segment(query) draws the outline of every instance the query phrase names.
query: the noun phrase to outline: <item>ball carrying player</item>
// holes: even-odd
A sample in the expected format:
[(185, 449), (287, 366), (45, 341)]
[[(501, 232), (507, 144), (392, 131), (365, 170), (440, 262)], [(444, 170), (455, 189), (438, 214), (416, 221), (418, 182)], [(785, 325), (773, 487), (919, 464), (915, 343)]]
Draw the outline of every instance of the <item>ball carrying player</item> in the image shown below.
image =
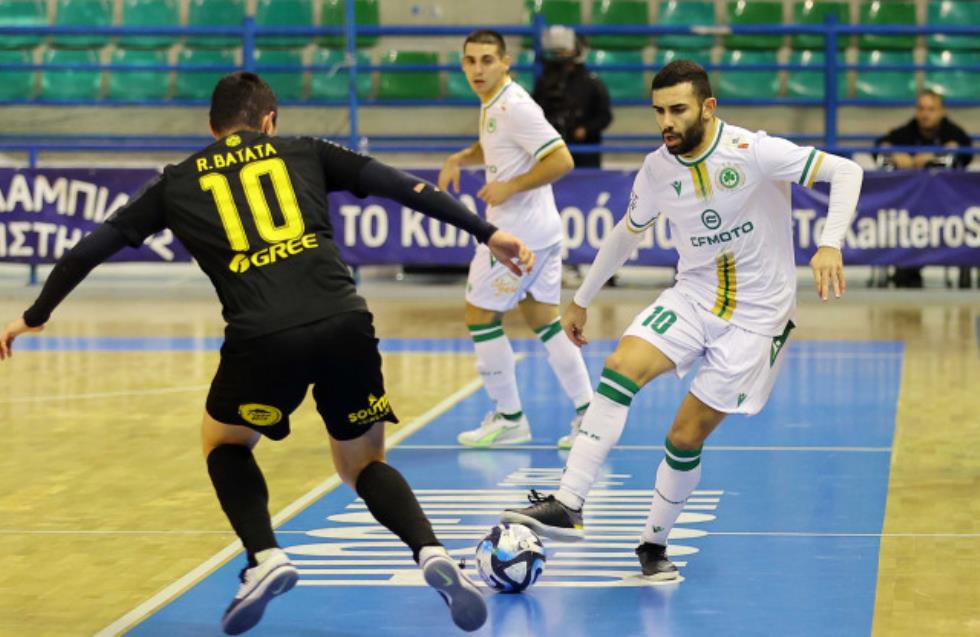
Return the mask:
[(530, 426), (523, 412), (516, 379), (514, 352), (502, 328), (502, 315), (518, 306), (527, 324), (536, 332), (547, 352), (549, 363), (576, 410), (569, 434), (558, 440), (560, 448), (568, 448), (592, 396), (592, 387), (582, 355), (562, 331), (559, 316), (561, 273), (562, 226), (550, 184), (571, 170), (575, 166), (566, 145), (528, 93), (508, 76), (510, 61), (502, 35), (492, 30), (479, 30), (468, 35), (463, 44), (462, 68), (472, 89), (482, 101), (479, 128), (479, 141), (447, 158), (438, 178), (439, 187), (459, 189), (460, 167), (485, 164), (486, 183), (476, 196), (487, 203), (487, 218), (522, 239), (536, 253), (538, 265), (534, 274), (517, 278), (483, 246), (478, 246), (469, 268), (466, 297), (465, 320), (476, 349), (478, 371), (495, 406), (478, 428), (459, 434), (458, 441), (466, 446), (489, 447), (521, 444), (531, 440)]
[(791, 215), (791, 182), (810, 187), (817, 181), (831, 182), (828, 217), (811, 265), (819, 296), (826, 301), (830, 287), (837, 298), (845, 291), (841, 246), (855, 210), (864, 173), (850, 160), (728, 124), (716, 117), (716, 104), (705, 70), (689, 60), (677, 60), (660, 69), (652, 83), (652, 104), (665, 144), (647, 156), (635, 179), (627, 213), (606, 239), (563, 319), (563, 327), (577, 345), (585, 345), (586, 309), (601, 287), (638, 246), (642, 234), (663, 214), (677, 240), (679, 259), (676, 282), (635, 318), (605, 364), (597, 391), (569, 455), (558, 493), (544, 497), (532, 491), (530, 508), (506, 511), (502, 520), (527, 524), (544, 536), (570, 541), (583, 539), (582, 506), (606, 458), (623, 431), (632, 399), (651, 380), (671, 369), (681, 378), (696, 365), (700, 366), (668, 432), (663, 459), (657, 470), (654, 495), (637, 552), (643, 574), (655, 580), (671, 580), (679, 574), (665, 552), (669, 534), (688, 497), (700, 481), (702, 444), (728, 414), (756, 415), (767, 401), (783, 359), (795, 303), (796, 277)]
[(148, 237), (168, 227), (186, 247), (215, 286), (227, 325), (220, 363), (207, 398), (202, 429), (203, 452), (217, 498), (246, 551), (248, 563), (241, 576), (242, 585), (222, 618), (225, 632), (236, 635), (256, 625), (270, 599), (294, 586), (299, 574), (275, 540), (268, 508), (268, 490), (251, 450), (262, 436), (279, 441), (290, 433), (290, 417), (310, 387), (329, 434), (334, 462), (340, 477), (360, 495), (375, 518), (407, 544), (422, 569), (425, 581), (441, 592), (458, 627), (473, 631), (485, 622), (487, 611), (483, 598), (441, 546), (408, 484), (397, 470), (384, 462), (384, 422), (398, 422), (386, 395), (372, 317), (339, 252), (328, 215), (328, 192), (341, 190), (387, 197), (472, 233), (516, 277), (533, 266), (534, 256), (519, 239), (489, 224), (432, 185), (365, 156), (313, 138), (275, 138), (277, 105), (274, 93), (256, 74), (240, 72), (225, 77), (216, 85), (211, 102), (210, 125), (217, 142), (166, 170), (137, 196), (59, 260), (34, 304), (0, 334), (0, 360), (9, 356), (16, 336), (41, 329), (54, 309), (90, 270), (127, 245), (137, 247)]

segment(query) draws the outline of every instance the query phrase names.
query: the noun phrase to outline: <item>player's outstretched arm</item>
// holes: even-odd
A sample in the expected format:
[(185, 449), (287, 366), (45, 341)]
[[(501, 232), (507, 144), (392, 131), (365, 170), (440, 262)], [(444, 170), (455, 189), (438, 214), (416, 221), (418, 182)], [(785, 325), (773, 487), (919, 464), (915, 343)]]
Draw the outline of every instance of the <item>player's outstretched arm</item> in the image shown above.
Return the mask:
[(106, 260), (128, 244), (124, 235), (111, 224), (103, 224), (60, 258), (52, 270), (35, 302), (24, 313), (22, 317), (9, 323), (0, 336), (0, 361), (12, 355), (11, 347), (15, 337), (27, 332), (40, 332), (54, 310), (64, 299), (88, 274), (93, 268)]
[(471, 234), (479, 241), (487, 244), (505, 266), (518, 275), (530, 270), (533, 265), (533, 255), (519, 239), (500, 230), (472, 212), (451, 196), (425, 180), (372, 159), (359, 172), (359, 189), (364, 193), (386, 197), (429, 216), (453, 225)]
[(851, 223), (855, 215), (863, 177), (863, 171), (860, 166), (851, 160), (828, 154), (824, 158), (818, 174), (818, 180), (831, 182), (828, 206), (828, 216), (821, 236), (818, 241), (818, 249), (811, 262), (817, 293), (822, 300), (826, 301), (832, 288), (835, 298), (840, 298), (846, 289), (841, 248)]

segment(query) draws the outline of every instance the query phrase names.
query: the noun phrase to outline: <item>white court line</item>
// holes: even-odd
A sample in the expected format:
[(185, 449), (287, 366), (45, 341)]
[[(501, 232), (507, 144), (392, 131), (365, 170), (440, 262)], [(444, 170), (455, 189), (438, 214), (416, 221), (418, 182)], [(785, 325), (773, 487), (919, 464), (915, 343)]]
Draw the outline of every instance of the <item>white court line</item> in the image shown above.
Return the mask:
[(747, 531), (743, 532), (720, 532), (710, 531), (705, 534), (711, 536), (780, 537), (827, 538), (845, 537), (866, 538), (950, 538), (959, 539), (980, 538), (980, 533), (917, 532), (903, 533), (858, 533), (836, 532), (792, 532), (788, 531), (766, 532)]
[[(94, 637), (108, 637), (121, 634), (139, 623), (153, 612), (189, 588), (221, 566), (239, 552), (242, 547), (237, 539), (210, 558), (97, 633)], [(482, 385), (482, 379), (474, 379), (391, 436), (386, 439), (386, 449), (389, 449), (417, 431), (479, 389)], [(272, 517), (273, 528), (283, 523), (342, 482), (335, 473)]]
[[(813, 446), (716, 446), (706, 445), (703, 451), (746, 452), (835, 452), (858, 453), (891, 453), (891, 447)], [(398, 446), (398, 450), (457, 450), (480, 451), (495, 453), (499, 453), (509, 450), (558, 450), (553, 444), (510, 445), (493, 449), (481, 449), (458, 445), (409, 445)], [(663, 445), (617, 445), (613, 450), (626, 451), (663, 451)]]
[(210, 388), (209, 384), (188, 386), (132, 391), (120, 391), (57, 395), (31, 396), (4, 400), (0, 400), (0, 404), (43, 402), (48, 402), (64, 400), (76, 400), (115, 397), (125, 397), (155, 395), (190, 392), (204, 390)]

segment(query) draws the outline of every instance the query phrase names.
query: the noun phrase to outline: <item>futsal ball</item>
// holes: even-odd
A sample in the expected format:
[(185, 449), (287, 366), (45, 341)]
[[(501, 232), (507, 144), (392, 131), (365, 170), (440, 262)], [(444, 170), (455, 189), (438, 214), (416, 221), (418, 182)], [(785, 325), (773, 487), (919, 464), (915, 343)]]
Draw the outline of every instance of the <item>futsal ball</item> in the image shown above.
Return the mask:
[(535, 583), (543, 571), (546, 559), (540, 538), (529, 528), (520, 524), (501, 523), (491, 529), (490, 533), (481, 541), (476, 550), (476, 560), (478, 572), (486, 584), (497, 591), (508, 593), (519, 593)]

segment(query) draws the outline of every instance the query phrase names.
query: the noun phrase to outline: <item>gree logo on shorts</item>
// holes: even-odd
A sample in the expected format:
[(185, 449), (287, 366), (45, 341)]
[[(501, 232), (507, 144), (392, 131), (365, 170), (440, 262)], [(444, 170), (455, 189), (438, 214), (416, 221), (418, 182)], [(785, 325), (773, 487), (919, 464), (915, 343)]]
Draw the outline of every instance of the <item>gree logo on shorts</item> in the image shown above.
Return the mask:
[(364, 424), (377, 422), (382, 417), (391, 414), (391, 409), (389, 400), (386, 394), (378, 398), (371, 394), (368, 397), (368, 408), (348, 413), (348, 421), (353, 424)]
[(228, 266), (231, 270), (240, 274), (245, 272), (253, 266), (262, 267), (284, 260), (307, 249), (319, 247), (316, 234), (309, 233), (299, 237), (274, 244), (250, 254), (240, 253), (235, 255)]
[(278, 408), (268, 405), (256, 403), (247, 403), (239, 406), (238, 413), (246, 422), (254, 426), (271, 426), (279, 423), (282, 419), (282, 412)]

